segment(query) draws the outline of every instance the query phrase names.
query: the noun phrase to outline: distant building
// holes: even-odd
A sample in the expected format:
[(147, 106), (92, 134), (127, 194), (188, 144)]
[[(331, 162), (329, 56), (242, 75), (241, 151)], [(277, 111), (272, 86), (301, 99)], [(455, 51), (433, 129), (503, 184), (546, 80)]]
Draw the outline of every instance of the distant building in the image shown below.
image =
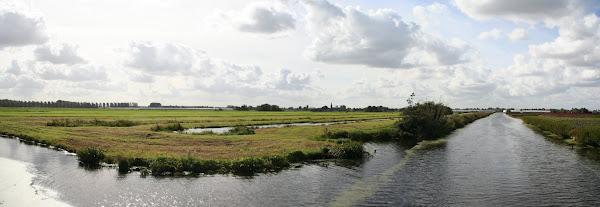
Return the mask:
[(161, 107), (161, 103), (153, 102), (148, 106), (151, 107)]

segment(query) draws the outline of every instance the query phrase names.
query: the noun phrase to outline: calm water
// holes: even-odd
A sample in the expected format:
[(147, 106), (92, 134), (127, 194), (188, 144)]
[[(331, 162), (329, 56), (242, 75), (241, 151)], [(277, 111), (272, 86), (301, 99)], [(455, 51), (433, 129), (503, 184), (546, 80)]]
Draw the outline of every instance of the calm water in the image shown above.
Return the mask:
[[(262, 128), (280, 128), (290, 126), (321, 126), (337, 124), (340, 124), (355, 123), (360, 121), (338, 121), (336, 122), (330, 122), (314, 123), (310, 122), (306, 123), (299, 123), (279, 124), (275, 124), (261, 125), (253, 126), (251, 127)], [(186, 129), (182, 132), (185, 133), (196, 133), (209, 132), (209, 131), (214, 133), (221, 134), (228, 132), (235, 127), (218, 127), (216, 128), (196, 128)], [(372, 119), (368, 120), (363, 120), (359, 122), (368, 121), (372, 121), (393, 120), (391, 119)]]
[(51, 149), (26, 145), (14, 139), (0, 139), (0, 157), (31, 164), (28, 171), (33, 174), (32, 185), (43, 187), (56, 194), (54, 198), (74, 206), (195, 206), (200, 205), (223, 206), (380, 206), (441, 205), (464, 206), (504, 206), (508, 205), (539, 206), (551, 205), (600, 206), (600, 164), (597, 151), (578, 150), (544, 137), (528, 128), (519, 121), (502, 114), (494, 114), (455, 132), (446, 139), (421, 143), (415, 147), (395, 144), (379, 144), (369, 143), (365, 145), (369, 151), (377, 150), (372, 157), (353, 165), (341, 164), (313, 164), (276, 173), (244, 177), (229, 175), (212, 175), (196, 177), (142, 177), (136, 172), (120, 176), (115, 169), (86, 170), (78, 166), (76, 157)]

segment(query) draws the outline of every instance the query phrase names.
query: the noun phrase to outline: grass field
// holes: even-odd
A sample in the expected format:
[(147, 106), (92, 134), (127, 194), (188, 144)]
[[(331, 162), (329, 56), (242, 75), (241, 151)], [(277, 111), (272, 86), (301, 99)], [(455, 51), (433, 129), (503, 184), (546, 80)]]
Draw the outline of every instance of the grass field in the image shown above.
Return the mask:
[(596, 115), (576, 116), (578, 115), (572, 116), (561, 114), (554, 116), (551, 113), (538, 116), (534, 115), (518, 116), (520, 118), (525, 122), (533, 125), (543, 130), (549, 131), (563, 138), (570, 140), (570, 143), (576, 143), (598, 147), (600, 147), (600, 116)]
[[(151, 127), (161, 124), (179, 123), (186, 128), (274, 124), (285, 123), (320, 122), (397, 118), (399, 113), (332, 112), (279, 112), (233, 111), (175, 110), (129, 110), (30, 108), (0, 108), (0, 133), (15, 135), (75, 151), (90, 147), (98, 147), (109, 157), (121, 157), (150, 158), (162, 155), (177, 157), (188, 156), (199, 159), (232, 159), (248, 157), (258, 157), (268, 155), (279, 155), (299, 150), (308, 151), (337, 144), (319, 139), (314, 139), (326, 131), (338, 128), (353, 129), (378, 127), (394, 124), (394, 120), (365, 122), (324, 126), (312, 126), (256, 129), (256, 134), (244, 135), (184, 134), (180, 133), (151, 131)], [(80, 121), (85, 124), (75, 127), (46, 126), (49, 121), (66, 119)], [(97, 126), (92, 123), (105, 122), (114, 122), (124, 120), (135, 123), (135, 126), (121, 127)]]

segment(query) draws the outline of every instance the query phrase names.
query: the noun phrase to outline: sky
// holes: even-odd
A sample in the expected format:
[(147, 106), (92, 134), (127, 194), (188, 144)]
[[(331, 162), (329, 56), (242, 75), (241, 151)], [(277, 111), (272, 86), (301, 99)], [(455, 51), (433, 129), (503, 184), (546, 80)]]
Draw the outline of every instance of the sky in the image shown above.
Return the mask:
[(600, 109), (600, 0), (458, 0), (440, 1), (328, 0), (286, 0), (258, 1), (236, 0), (174, 0), (170, 1), (152, 0), (66, 0), (56, 1), (38, 0), (16, 1), (0, 0), (0, 99), (47, 101), (63, 100), (87, 102), (136, 102), (143, 106), (155, 101), (167, 105), (197, 105), (210, 106), (275, 104), (285, 107), (337, 105), (352, 107), (381, 106), (404, 107), (411, 92), (416, 94), (415, 101), (434, 101), (444, 103), (451, 107), (576, 108)]

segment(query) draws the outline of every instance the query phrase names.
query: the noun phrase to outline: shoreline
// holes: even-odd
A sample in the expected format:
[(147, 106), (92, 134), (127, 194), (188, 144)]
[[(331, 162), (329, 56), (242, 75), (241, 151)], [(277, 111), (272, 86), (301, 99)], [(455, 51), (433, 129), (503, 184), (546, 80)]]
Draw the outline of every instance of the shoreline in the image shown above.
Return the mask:
[(55, 207), (70, 206), (70, 205), (61, 201), (56, 198), (57, 193), (51, 190), (34, 184), (33, 179), (37, 176), (29, 172), (28, 168), (30, 167), (31, 163), (24, 162), (1, 157), (0, 158), (0, 177), (3, 177), (0, 181), (0, 206), (10, 207), (11, 206), (48, 206)]

